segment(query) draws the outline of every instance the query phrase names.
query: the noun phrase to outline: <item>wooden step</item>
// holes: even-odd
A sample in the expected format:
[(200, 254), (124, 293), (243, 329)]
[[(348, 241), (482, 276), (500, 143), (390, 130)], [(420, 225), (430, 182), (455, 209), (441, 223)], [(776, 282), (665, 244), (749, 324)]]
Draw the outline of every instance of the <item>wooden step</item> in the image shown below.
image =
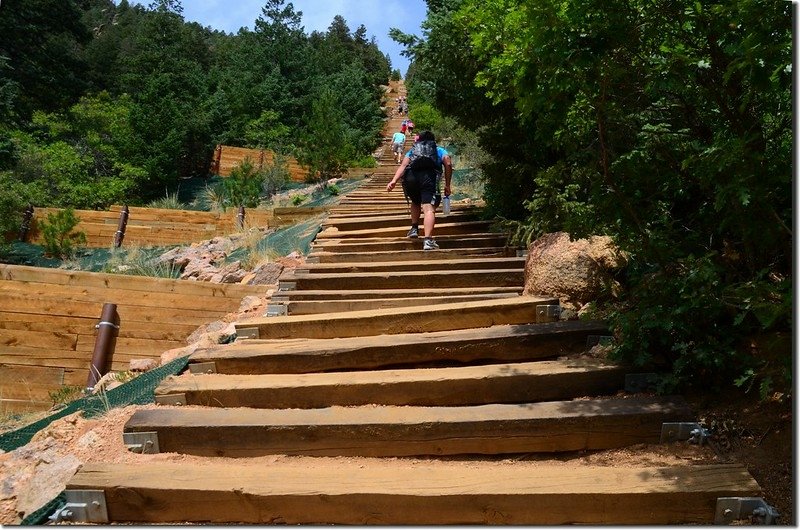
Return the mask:
[(594, 321), (567, 321), (547, 324), (513, 325), (501, 325), (482, 328), (427, 333), (395, 334), (389, 340), (383, 335), (333, 339), (302, 339), (293, 341), (247, 340), (196, 351), (190, 358), (190, 363), (214, 363), (216, 372), (223, 374), (248, 374), (299, 373), (372, 369), (430, 364), (455, 365), (478, 362), (514, 362), (553, 358), (585, 351), (588, 337), (592, 335), (604, 335), (609, 332), (603, 323)]
[(490, 258), (480, 257), (476, 258), (468, 258), (444, 260), (428, 260), (385, 262), (354, 262), (339, 264), (319, 264), (309, 263), (294, 270), (296, 276), (306, 271), (310, 274), (335, 273), (362, 273), (393, 271), (426, 271), (441, 270), (458, 271), (492, 269), (496, 270), (503, 269), (524, 269), (526, 258), (522, 257), (512, 257)]
[(279, 288), (303, 290), (308, 289), (320, 290), (329, 289), (341, 290), (346, 289), (404, 289), (439, 288), (446, 292), (449, 287), (515, 287), (524, 285), (524, 269), (510, 269), (445, 270), (437, 268), (432, 270), (418, 269), (407, 271), (364, 272), (348, 273), (341, 272), (305, 274), (292, 271), (284, 272), (279, 279)]
[(156, 403), (168, 403), (177, 396), (182, 396), (184, 404), (211, 407), (298, 408), (317, 408), (374, 404), (387, 405), (448, 406), (479, 405), (497, 403), (522, 403), (570, 399), (590, 395), (602, 395), (622, 389), (628, 368), (592, 359), (567, 360), (458, 367), (339, 372), (307, 374), (232, 375), (211, 374), (165, 378), (155, 391)]
[[(410, 221), (409, 214), (404, 215), (361, 217), (344, 219), (336, 217), (330, 217), (322, 223), (322, 230), (334, 229), (340, 231), (372, 230), (379, 228), (402, 227), (408, 228)], [(474, 221), (478, 218), (478, 213), (465, 211), (463, 212), (452, 212), (449, 216), (445, 216), (440, 213), (436, 216), (439, 223), (445, 222), (452, 223)], [(424, 214), (419, 224), (423, 224)]]
[[(409, 211), (407, 207), (399, 208), (394, 208), (378, 207), (370, 208), (365, 206), (360, 208), (354, 208), (332, 207), (326, 220), (334, 224), (339, 221), (357, 220), (367, 218), (376, 218), (381, 219), (389, 217), (398, 217), (407, 221), (409, 218)], [(467, 214), (480, 215), (484, 208), (471, 205), (467, 205), (456, 203), (451, 204), (451, 212), (454, 214), (460, 213)]]
[(693, 421), (694, 417), (683, 399), (676, 397), (632, 397), (523, 404), (443, 407), (334, 407), (319, 409), (223, 409), (174, 407), (136, 411), (125, 426), (124, 432), (157, 432), (159, 451), (205, 456), (248, 457), (275, 454), (319, 456), (400, 456), (556, 452), (607, 449), (643, 443), (658, 443), (663, 422)]
[(462, 302), (515, 298), (520, 295), (513, 293), (499, 293), (456, 295), (443, 295), (438, 296), (406, 297), (399, 297), (384, 299), (318, 300), (292, 301), (272, 304), (276, 307), (283, 306), (287, 315), (306, 315), (378, 309), (424, 306)]
[(263, 460), (206, 464), (198, 466), (162, 461), (134, 463), (90, 463), (82, 466), (65, 488), (71, 490), (103, 490), (110, 520), (117, 522), (172, 523), (316, 524), (381, 525), (500, 524), (548, 525), (563, 524), (710, 524), (714, 521), (716, 501), (718, 497), (758, 495), (760, 488), (744, 466), (735, 464), (658, 467), (619, 467), (589, 466), (569, 463), (550, 465), (529, 462), (501, 463), (480, 462), (396, 461), (382, 463), (372, 459), (345, 460), (307, 457), (308, 463), (298, 459), (264, 464)]
[[(382, 237), (404, 237), (408, 231), (410, 223), (386, 228), (362, 229), (341, 231), (331, 228), (323, 230), (317, 234), (317, 240), (346, 238), (350, 239), (359, 238)], [(492, 221), (477, 221), (449, 222), (446, 217), (441, 217), (437, 222), (435, 228), (435, 235), (437, 239), (441, 235), (457, 235), (470, 234), (477, 231), (484, 231), (490, 229)]]
[(314, 251), (308, 255), (307, 263), (348, 263), (361, 261), (366, 262), (413, 261), (424, 260), (447, 260), (482, 257), (512, 257), (516, 256), (515, 250), (508, 247), (484, 247), (482, 248), (460, 248), (440, 249), (434, 252), (419, 250), (378, 251), (366, 253)]
[[(344, 239), (331, 239), (315, 240), (311, 246), (313, 252), (319, 251), (336, 252), (360, 252), (369, 253), (377, 251), (422, 250), (423, 238), (412, 239), (404, 237), (394, 237), (392, 238), (367, 238), (350, 240)], [(476, 248), (506, 246), (507, 238), (504, 234), (490, 233), (444, 236), (439, 235), (435, 238), (441, 250), (467, 248)]]
[(541, 322), (542, 305), (558, 305), (558, 298), (526, 296), (513, 299), (443, 304), (431, 308), (417, 307), (363, 311), (304, 316), (281, 316), (252, 319), (234, 324), (238, 336), (245, 338), (277, 339), (286, 338), (333, 338), (383, 334), (414, 333), (485, 327), (503, 324), (525, 324)]
[[(272, 294), (270, 300), (276, 303), (309, 300), (320, 300), (343, 301), (358, 299), (370, 299), (377, 300), (395, 298), (417, 298), (429, 296), (433, 297), (442, 295), (442, 289), (434, 288), (430, 289), (386, 289), (364, 290), (357, 289), (349, 290), (295, 290), (277, 291)], [(523, 286), (513, 286), (511, 287), (481, 287), (449, 288), (446, 293), (456, 296), (487, 294), (491, 295), (498, 294), (522, 294)]]

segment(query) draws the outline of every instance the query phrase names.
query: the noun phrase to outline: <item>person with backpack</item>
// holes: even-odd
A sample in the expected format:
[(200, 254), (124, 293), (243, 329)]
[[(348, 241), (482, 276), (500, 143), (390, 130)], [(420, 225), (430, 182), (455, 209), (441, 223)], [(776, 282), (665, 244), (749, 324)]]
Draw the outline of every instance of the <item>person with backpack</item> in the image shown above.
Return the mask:
[(439, 248), (433, 236), (435, 224), (435, 210), (441, 200), (439, 189), (440, 178), (443, 174), (445, 180), (444, 191), (446, 197), (451, 194), (452, 163), (450, 155), (444, 148), (437, 146), (432, 132), (426, 130), (419, 134), (419, 139), (406, 154), (392, 179), (387, 185), (387, 191), (391, 193), (399, 180), (403, 180), (402, 186), (407, 199), (410, 203), (411, 227), (406, 236), (410, 238), (417, 238), (419, 234), (419, 217), (424, 212), (424, 237), (423, 250), (434, 250)]
[(392, 150), (395, 161), (398, 165), (401, 161), (401, 157), (403, 156), (403, 149), (406, 139), (406, 135), (402, 132), (398, 131), (393, 134), (392, 141)]

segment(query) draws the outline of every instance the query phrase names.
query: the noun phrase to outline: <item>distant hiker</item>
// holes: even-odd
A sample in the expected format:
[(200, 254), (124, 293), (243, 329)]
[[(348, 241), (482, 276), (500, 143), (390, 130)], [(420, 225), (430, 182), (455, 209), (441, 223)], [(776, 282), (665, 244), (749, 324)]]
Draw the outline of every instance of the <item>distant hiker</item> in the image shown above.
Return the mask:
[(412, 120), (408, 118), (407, 123), (407, 130), (409, 135), (413, 134), (413, 130), (415, 126)]
[(406, 139), (406, 135), (402, 132), (395, 132), (392, 138), (392, 151), (394, 155), (395, 162), (399, 164), (403, 155), (403, 150)]
[(405, 135), (407, 128), (408, 120), (403, 120), (401, 124), (400, 131)]
[(418, 238), (419, 218), (424, 211), (424, 239), (423, 250), (434, 250), (439, 248), (433, 237), (435, 222), (435, 208), (439, 205), (441, 198), (439, 187), (440, 179), (443, 173), (445, 181), (444, 191), (446, 196), (451, 195), (452, 162), (449, 153), (443, 148), (436, 145), (433, 133), (429, 131), (424, 131), (419, 134), (419, 139), (406, 154), (392, 179), (387, 185), (387, 191), (391, 192), (402, 177), (404, 193), (410, 202), (411, 218), (411, 227), (406, 236), (412, 238)]

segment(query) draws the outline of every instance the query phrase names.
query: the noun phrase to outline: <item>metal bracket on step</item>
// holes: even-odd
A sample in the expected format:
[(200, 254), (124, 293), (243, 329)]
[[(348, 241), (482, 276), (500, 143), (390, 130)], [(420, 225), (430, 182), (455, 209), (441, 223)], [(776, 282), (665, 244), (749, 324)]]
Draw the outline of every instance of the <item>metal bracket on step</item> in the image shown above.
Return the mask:
[(654, 373), (633, 373), (625, 375), (625, 383), (624, 390), (628, 393), (634, 393), (651, 392), (656, 390), (656, 384), (658, 380), (658, 374)]
[(182, 406), (187, 404), (186, 397), (184, 393), (177, 393), (177, 394), (155, 395), (155, 403), (161, 405), (165, 405)]
[(715, 524), (720, 525), (728, 525), (737, 520), (744, 519), (749, 519), (751, 524), (768, 525), (773, 525), (777, 524), (777, 520), (780, 516), (779, 512), (772, 506), (768, 504), (760, 497), (722, 497), (717, 499), (715, 518)]
[(288, 315), (288, 306), (284, 304), (268, 304), (267, 311), (265, 316), (270, 317), (280, 316), (284, 316)]
[(528, 250), (523, 250), (520, 249), (516, 250), (516, 256), (519, 257), (527, 257), (528, 255)]
[(130, 432), (128, 433), (123, 433), (123, 441), (127, 449), (132, 452), (140, 454), (156, 454), (160, 452), (157, 432)]
[(65, 506), (59, 509), (52, 515), (48, 518), (54, 523), (58, 523), (62, 521), (69, 521), (75, 523), (109, 523), (105, 494), (103, 490), (65, 490), (65, 496), (67, 501)]
[(217, 373), (216, 366), (215, 362), (211, 362), (195, 363), (190, 363), (189, 366), (190, 373), (195, 374), (193, 375), (212, 374)]
[(278, 283), (278, 291), (285, 291), (296, 290), (296, 286), (297, 284), (296, 282), (288, 281), (283, 281), (279, 280)]
[(306, 259), (306, 263), (316, 264), (320, 263), (320, 257), (318, 256), (307, 256)]
[(237, 328), (236, 332), (237, 334), (237, 339), (259, 339), (260, 335), (259, 328), (255, 327), (247, 327), (245, 328)]
[(536, 322), (539, 323), (553, 322), (558, 320), (561, 312), (561, 308), (560, 305), (536, 305)]
[(710, 435), (710, 431), (702, 427), (697, 423), (687, 422), (677, 422), (673, 423), (662, 423), (661, 443), (677, 441), (687, 441), (694, 444), (703, 445)]
[(272, 303), (285, 303), (290, 301), (290, 300), (289, 296), (283, 296), (276, 293), (271, 296), (270, 301)]

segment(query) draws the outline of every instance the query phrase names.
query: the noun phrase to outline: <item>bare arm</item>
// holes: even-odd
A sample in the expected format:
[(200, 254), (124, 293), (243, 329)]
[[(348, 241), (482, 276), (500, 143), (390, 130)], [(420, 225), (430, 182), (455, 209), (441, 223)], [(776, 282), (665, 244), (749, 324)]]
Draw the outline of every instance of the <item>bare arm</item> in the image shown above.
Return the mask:
[(446, 196), (451, 195), (451, 182), (453, 169), (452, 165), (452, 161), (450, 155), (445, 155), (442, 160), (444, 170), (445, 186), (444, 191)]
[(405, 172), (405, 170), (409, 163), (410, 159), (406, 156), (403, 159), (401, 164), (396, 171), (395, 175), (392, 179), (387, 185), (387, 191), (390, 192), (393, 190), (397, 183), (402, 177)]

